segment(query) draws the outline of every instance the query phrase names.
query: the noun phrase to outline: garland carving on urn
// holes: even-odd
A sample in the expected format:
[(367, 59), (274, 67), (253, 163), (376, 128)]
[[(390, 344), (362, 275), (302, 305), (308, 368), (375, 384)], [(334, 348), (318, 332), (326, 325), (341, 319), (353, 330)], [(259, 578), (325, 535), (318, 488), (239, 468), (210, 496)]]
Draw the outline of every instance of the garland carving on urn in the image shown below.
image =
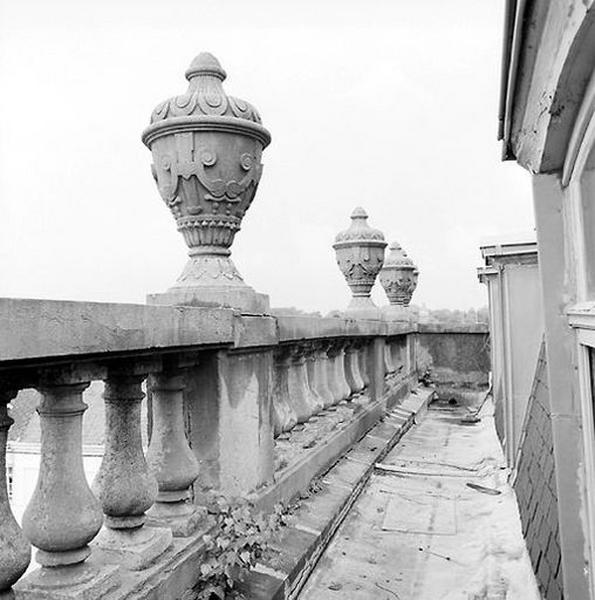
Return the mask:
[(270, 141), (270, 134), (261, 124), (260, 116), (252, 104), (225, 94), (222, 84), (227, 75), (215, 57), (208, 53), (200, 53), (185, 73), (190, 85), (186, 93), (169, 99), (158, 105), (151, 115), (151, 123), (143, 133), (142, 139), (153, 154), (152, 172), (162, 199), (170, 210), (189, 249), (190, 260), (174, 286), (165, 294), (154, 295), (151, 301), (158, 302), (205, 305), (226, 305), (250, 312), (268, 312), (268, 297), (256, 293), (243, 280), (230, 258), (230, 248), (244, 216), (253, 201), (262, 173), (261, 154)]
[(362, 207), (356, 207), (351, 216), (352, 222), (350, 227), (336, 236), (333, 246), (336, 252), (337, 263), (347, 282), (352, 292), (352, 299), (346, 312), (362, 317), (379, 318), (379, 311), (370, 296), (373, 285), (384, 261), (384, 250), (387, 244), (384, 239), (384, 235), (379, 230), (371, 228), (367, 223), (368, 215)]
[(419, 271), (411, 259), (397, 242), (393, 242), (389, 248), (389, 253), (381, 270), (379, 278), (384, 289), (390, 304), (387, 311), (397, 317), (401, 314), (405, 316), (404, 312), (409, 306), (413, 294), (417, 286)]

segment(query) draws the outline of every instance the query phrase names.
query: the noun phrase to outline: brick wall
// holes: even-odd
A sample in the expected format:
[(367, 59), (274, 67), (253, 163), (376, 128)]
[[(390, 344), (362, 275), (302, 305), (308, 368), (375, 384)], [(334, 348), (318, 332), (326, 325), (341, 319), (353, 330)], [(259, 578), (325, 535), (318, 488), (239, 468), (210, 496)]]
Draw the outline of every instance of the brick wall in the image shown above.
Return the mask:
[(563, 586), (560, 557), (557, 496), (553, 450), (545, 344), (542, 342), (530, 398), (527, 409), (520, 446), (516, 462), (517, 467), (514, 487), (517, 497), (524, 536), (536, 576), (543, 596), (545, 600), (559, 600), (563, 598)]

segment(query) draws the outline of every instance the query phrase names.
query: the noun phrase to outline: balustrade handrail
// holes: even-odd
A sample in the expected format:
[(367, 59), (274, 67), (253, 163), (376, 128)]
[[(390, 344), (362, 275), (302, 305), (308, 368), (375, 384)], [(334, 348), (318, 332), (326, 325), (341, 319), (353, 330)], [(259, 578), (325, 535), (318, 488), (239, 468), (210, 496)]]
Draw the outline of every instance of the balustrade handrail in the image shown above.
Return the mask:
[(274, 345), (284, 342), (331, 337), (366, 337), (400, 335), (416, 331), (416, 324), (387, 321), (331, 317), (244, 315), (233, 309), (180, 306), (156, 306), (128, 304), (0, 298), (0, 370), (28, 364), (72, 361), (111, 355), (136, 355), (215, 346), (245, 347)]

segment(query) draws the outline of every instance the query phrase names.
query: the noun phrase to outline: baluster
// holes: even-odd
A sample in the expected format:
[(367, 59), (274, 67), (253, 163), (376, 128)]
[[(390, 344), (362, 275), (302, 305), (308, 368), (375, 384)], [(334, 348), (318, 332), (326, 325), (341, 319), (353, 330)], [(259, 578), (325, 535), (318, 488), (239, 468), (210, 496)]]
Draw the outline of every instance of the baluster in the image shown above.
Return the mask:
[(82, 418), (87, 406), (82, 400), (82, 394), (89, 382), (71, 382), (66, 379), (56, 378), (52, 380), (46, 376), (38, 388), (42, 395), (41, 403), (37, 409), (40, 418), (41, 436), (41, 460), (36, 488), (23, 516), (23, 531), (31, 543), (38, 548), (35, 559), (42, 567), (16, 584), (20, 598), (85, 599), (103, 598), (108, 591), (119, 583), (118, 567), (98, 564), (86, 560), (91, 553), (90, 543), (100, 530), (103, 519), (100, 506), (85, 478), (82, 456)]
[(304, 423), (318, 410), (317, 406), (311, 397), (308, 390), (305, 360), (305, 354), (303, 348), (296, 344), (290, 347), (290, 363), (288, 373), (288, 390), (291, 405), (295, 412), (298, 423)]
[(146, 375), (127, 374), (122, 371), (113, 370), (108, 373), (104, 390), (106, 425), (106, 435), (104, 456), (93, 485), (105, 513), (105, 525), (95, 543), (106, 561), (119, 563), (134, 571), (143, 569), (165, 551), (172, 542), (172, 532), (169, 528), (145, 526), (146, 512), (153, 504), (157, 496), (158, 486), (155, 477), (150, 473), (143, 454), (140, 421), (141, 402), (144, 396), (141, 385)]
[(332, 398), (333, 406), (342, 400), (342, 390), (337, 378), (336, 360), (337, 356), (337, 349), (334, 341), (329, 341), (326, 348), (327, 360), (327, 373), (328, 385)]
[(329, 376), (330, 388), (333, 394), (335, 404), (350, 397), (351, 390), (345, 378), (344, 361), (344, 355), (343, 342), (339, 340), (335, 340), (331, 344), (328, 354), (329, 358)]
[(21, 529), (15, 519), (10, 506), (6, 483), (6, 449), (9, 430), (14, 421), (8, 414), (7, 405), (16, 396), (17, 392), (10, 390), (0, 390), (0, 524), (0, 597), (8, 599), (14, 597), (10, 590), (12, 585), (17, 582), (24, 573), (29, 565), (31, 554), (30, 546)]
[(392, 358), (392, 354), (390, 350), (390, 341), (386, 338), (384, 346), (384, 356), (385, 374), (391, 374), (395, 372), (395, 367)]
[(410, 377), (414, 374), (417, 368), (417, 354), (416, 356), (417, 348), (417, 334), (409, 334), (406, 339), (406, 368), (407, 376)]
[(306, 383), (312, 402), (315, 407), (315, 413), (320, 412), (325, 406), (325, 401), (318, 391), (318, 370), (316, 366), (318, 358), (317, 357), (317, 350), (314, 343), (311, 342), (304, 345), (306, 362)]
[(199, 467), (198, 462), (187, 441), (184, 424), (183, 393), (185, 382), (183, 374), (179, 371), (177, 374), (163, 373), (153, 375), (150, 380), (150, 387), (152, 395), (152, 412), (153, 418), (151, 439), (146, 458), (150, 469), (157, 481), (159, 490), (155, 504), (147, 513), (150, 517), (149, 524), (168, 526), (175, 537), (187, 537), (196, 529), (205, 513), (189, 501), (192, 485), (199, 475)]
[(404, 370), (404, 363), (403, 358), (402, 347), (399, 341), (393, 340), (390, 344), (390, 348), (393, 365), (395, 366), (395, 371), (400, 374), (402, 374)]
[(342, 359), (340, 347), (336, 340), (330, 341), (327, 350), (328, 360), (328, 376), (329, 386), (333, 399), (333, 406), (345, 399), (345, 390), (342, 382), (340, 378), (339, 367), (338, 363), (343, 360)]
[(272, 403), (273, 411), (273, 420), (274, 436), (276, 437), (282, 433), (291, 430), (297, 422), (297, 415), (290, 401), (288, 385), (288, 373), (290, 366), (290, 361), (287, 348), (283, 347), (276, 352), (274, 366), (274, 382)]
[(328, 371), (329, 373), (329, 359), (325, 348), (325, 344), (320, 342), (313, 343), (314, 355), (314, 360), (312, 364), (314, 385), (317, 393), (322, 400), (323, 408), (333, 405), (334, 400), (333, 395), (329, 386)]
[(337, 378), (339, 383), (342, 395), (341, 400), (347, 400), (351, 395), (351, 388), (346, 378), (345, 365), (345, 351), (346, 341), (340, 341), (338, 353), (336, 359)]
[(370, 380), (368, 364), (369, 348), (369, 340), (364, 340), (361, 344), (359, 355), (359, 362), (360, 372), (365, 388), (367, 388), (370, 384)]
[(354, 340), (347, 343), (345, 350), (345, 371), (346, 379), (352, 394), (356, 394), (362, 391), (364, 387), (364, 384), (359, 369), (359, 356), (358, 341)]
[(388, 349), (389, 359), (393, 366), (395, 373), (398, 373), (399, 360), (398, 359), (397, 345), (393, 339), (389, 339), (386, 343)]

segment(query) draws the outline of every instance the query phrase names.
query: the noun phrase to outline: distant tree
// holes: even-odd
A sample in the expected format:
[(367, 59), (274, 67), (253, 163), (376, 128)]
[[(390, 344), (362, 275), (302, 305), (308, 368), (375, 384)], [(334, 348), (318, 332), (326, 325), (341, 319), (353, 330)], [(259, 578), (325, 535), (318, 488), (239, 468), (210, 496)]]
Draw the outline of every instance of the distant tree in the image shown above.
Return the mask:
[(483, 323), (487, 324), (489, 320), (488, 308), (485, 306), (478, 308), (471, 308), (466, 310), (458, 309), (428, 309), (424, 307), (420, 314), (420, 321), (425, 322), (452, 325), (472, 324)]

